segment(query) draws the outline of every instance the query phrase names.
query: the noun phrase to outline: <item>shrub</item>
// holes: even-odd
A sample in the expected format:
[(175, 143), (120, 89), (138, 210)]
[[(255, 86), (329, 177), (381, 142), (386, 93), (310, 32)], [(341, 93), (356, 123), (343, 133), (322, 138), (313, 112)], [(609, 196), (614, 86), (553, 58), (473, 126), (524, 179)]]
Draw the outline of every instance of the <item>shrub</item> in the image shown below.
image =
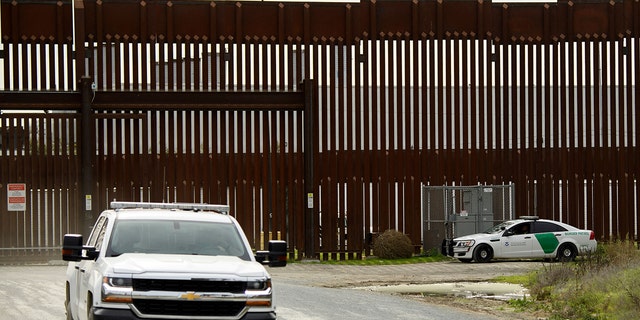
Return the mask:
[(632, 263), (640, 258), (638, 249), (633, 242), (626, 240), (621, 240), (617, 241), (614, 241), (602, 246), (604, 252), (607, 257), (607, 262), (610, 266), (611, 264), (621, 266)]
[(634, 268), (622, 271), (618, 278), (611, 283), (618, 293), (617, 298), (613, 302), (613, 310), (615, 310), (615, 316), (619, 319), (629, 319), (634, 317), (628, 317), (631, 315), (637, 316), (640, 312), (640, 266), (635, 266)]
[(374, 243), (373, 254), (383, 259), (388, 259), (411, 258), (413, 254), (413, 246), (409, 237), (406, 235), (396, 230), (388, 230), (378, 236)]
[(576, 277), (573, 265), (567, 264), (543, 264), (543, 268), (540, 272), (536, 274), (535, 279), (529, 287), (531, 294), (539, 300), (545, 300), (550, 297), (555, 286), (558, 286), (562, 287)]

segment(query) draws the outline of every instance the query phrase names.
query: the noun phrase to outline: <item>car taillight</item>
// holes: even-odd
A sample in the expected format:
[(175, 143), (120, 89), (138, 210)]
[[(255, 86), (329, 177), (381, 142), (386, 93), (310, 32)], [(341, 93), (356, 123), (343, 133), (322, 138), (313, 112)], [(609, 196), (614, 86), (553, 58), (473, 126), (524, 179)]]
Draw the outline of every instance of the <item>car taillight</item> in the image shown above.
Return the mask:
[(589, 240), (595, 240), (595, 232), (593, 231), (591, 231)]

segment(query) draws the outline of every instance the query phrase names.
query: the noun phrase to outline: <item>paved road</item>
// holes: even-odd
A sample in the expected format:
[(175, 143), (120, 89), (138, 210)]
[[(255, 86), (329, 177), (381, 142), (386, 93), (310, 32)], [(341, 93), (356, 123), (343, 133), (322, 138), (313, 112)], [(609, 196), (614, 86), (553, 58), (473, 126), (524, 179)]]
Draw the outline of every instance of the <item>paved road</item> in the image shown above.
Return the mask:
[[(283, 320), (300, 319), (329, 319), (322, 314), (342, 315), (349, 310), (355, 314), (374, 308), (383, 301), (389, 301), (398, 304), (400, 308), (410, 310), (407, 316), (430, 308), (428, 319), (439, 319), (450, 310), (418, 303), (399, 297), (392, 297), (380, 293), (361, 290), (337, 290), (336, 288), (358, 287), (383, 284), (420, 283), (435, 283), (445, 281), (477, 281), (488, 280), (500, 275), (518, 274), (542, 267), (539, 262), (497, 262), (485, 264), (465, 264), (457, 262), (444, 262), (406, 265), (384, 266), (361, 266), (331, 265), (311, 263), (293, 263), (284, 268), (271, 268), (276, 294), (275, 298)], [(46, 266), (0, 266), (0, 320), (19, 319), (23, 320), (64, 319), (64, 281), (66, 265), (50, 265)], [(300, 294), (301, 290), (307, 290), (310, 297), (319, 296), (326, 297), (325, 300), (334, 299), (336, 305), (349, 304), (353, 309), (338, 308), (334, 307), (331, 313), (326, 311), (327, 306), (315, 306), (314, 299), (304, 300)], [(487, 316), (463, 316), (457, 319), (477, 319), (492, 318)], [(310, 310), (317, 317), (300, 318), (300, 314)], [(367, 299), (370, 303), (362, 304)], [(450, 316), (449, 320), (458, 318)], [(391, 314), (401, 314), (397, 311)]]
[(420, 319), (473, 320), (495, 320), (499, 317), (484, 313), (479, 313), (446, 306), (430, 304), (406, 296), (385, 294), (371, 291), (345, 288), (325, 288), (294, 284), (289, 281), (285, 282), (281, 281), (274, 284), (275, 288), (274, 298), (279, 320), (323, 320), (346, 319), (354, 320), (389, 319)]

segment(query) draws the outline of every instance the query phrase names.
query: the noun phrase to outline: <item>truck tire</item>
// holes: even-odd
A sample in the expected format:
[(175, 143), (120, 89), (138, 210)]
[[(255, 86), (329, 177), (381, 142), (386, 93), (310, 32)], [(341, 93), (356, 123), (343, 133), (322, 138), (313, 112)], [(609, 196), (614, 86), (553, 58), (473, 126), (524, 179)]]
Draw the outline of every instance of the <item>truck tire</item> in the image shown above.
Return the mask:
[(87, 320), (94, 320), (94, 316), (93, 297), (92, 295), (89, 291), (87, 299)]
[(65, 303), (64, 301), (65, 308), (66, 320), (74, 320), (72, 314), (71, 315), (70, 300), (70, 293), (69, 284), (67, 281), (66, 285), (65, 296)]

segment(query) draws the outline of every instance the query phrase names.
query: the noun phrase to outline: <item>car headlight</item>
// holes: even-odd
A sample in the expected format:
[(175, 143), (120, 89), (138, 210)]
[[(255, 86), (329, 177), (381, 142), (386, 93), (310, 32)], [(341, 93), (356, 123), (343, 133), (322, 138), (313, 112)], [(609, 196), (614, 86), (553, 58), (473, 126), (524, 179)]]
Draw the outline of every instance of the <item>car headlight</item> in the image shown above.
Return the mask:
[(132, 294), (133, 290), (132, 285), (132, 278), (112, 277), (103, 277), (102, 294), (102, 302), (125, 303), (132, 303)]
[(461, 240), (456, 242), (456, 246), (461, 247), (471, 247), (475, 244), (475, 240)]

